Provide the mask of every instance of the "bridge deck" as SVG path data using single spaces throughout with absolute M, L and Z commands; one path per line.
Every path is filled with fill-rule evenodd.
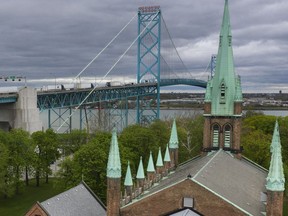
M 17 93 L 6 93 L 4 94 L 0 94 L 0 104 L 13 103 L 15 103 L 17 101 L 18 95 Z
M 66 90 L 68 91 L 63 90 L 40 92 L 37 93 L 37 105 L 40 110 L 52 108 L 60 108 L 75 107 L 79 106 L 82 101 L 87 97 L 83 105 L 90 105 L 97 102 L 104 101 L 116 100 L 139 96 L 146 96 L 155 94 L 157 91 L 157 83 L 141 83 L 143 84 L 129 85 L 123 86 L 103 87 L 97 88 L 88 96 L 92 89 L 88 89 Z

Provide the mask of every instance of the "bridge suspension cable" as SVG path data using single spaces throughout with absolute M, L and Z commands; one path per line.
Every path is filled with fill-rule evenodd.
M 114 68 L 119 62 L 126 54 L 135 43 L 138 39 L 157 16 L 159 14 L 157 13 L 151 20 L 148 24 L 140 33 L 133 41 L 129 46 L 124 52 L 112 66 L 101 79 L 99 83 L 94 86 L 94 87 L 81 102 L 73 111 L 64 121 L 57 129 L 56 131 L 58 132 L 68 120 L 68 119 L 74 115 L 74 114 L 81 106 L 93 92 L 99 85 L 108 75 Z
M 71 83 L 74 83 L 77 78 L 94 62 L 110 45 L 127 27 L 134 19 L 137 15 L 137 12 L 124 27 L 115 35 L 112 39 L 98 54 L 83 68 L 73 79 Z
M 189 72 L 181 57 L 180 56 L 178 51 L 173 40 L 172 39 L 171 35 L 168 29 L 165 21 L 162 15 L 162 20 L 164 24 L 165 29 L 167 32 L 169 38 L 171 42 L 174 49 L 175 50 L 179 60 L 181 61 L 181 63 L 186 71 L 190 73 L 189 74 L 191 75 L 192 78 L 192 76 L 191 72 Z M 178 76 L 176 73 L 175 75 L 178 77 Z

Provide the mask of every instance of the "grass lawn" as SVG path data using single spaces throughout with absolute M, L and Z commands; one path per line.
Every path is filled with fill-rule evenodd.
M 3 216 L 15 216 L 24 215 L 32 206 L 36 201 L 43 201 L 62 192 L 58 189 L 53 188 L 53 179 L 49 179 L 49 184 L 47 184 L 43 182 L 40 183 L 40 187 L 36 187 L 35 185 L 35 181 L 30 180 L 30 186 L 26 187 L 25 186 L 25 190 L 22 194 L 14 196 L 14 197 L 6 199 L 0 198 L 0 215 Z

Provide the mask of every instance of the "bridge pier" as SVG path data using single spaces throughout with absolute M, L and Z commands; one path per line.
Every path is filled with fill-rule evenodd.
M 25 88 L 20 89 L 18 93 L 17 103 L 10 103 L 0 104 L 0 128 L 5 131 L 8 131 L 13 128 L 20 128 L 31 133 L 38 131 L 42 129 L 42 123 L 40 119 L 40 115 L 37 106 L 37 93 L 35 89 L 27 87 L 23 87 Z

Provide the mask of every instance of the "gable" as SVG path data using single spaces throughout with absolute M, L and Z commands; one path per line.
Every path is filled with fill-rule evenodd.
M 254 215 L 260 214 L 260 212 L 264 211 L 265 207 L 260 198 L 262 192 L 265 192 L 265 181 L 268 171 L 244 158 L 240 160 L 234 157 L 231 153 L 220 150 L 209 154 L 207 156 L 195 158 L 177 167 L 177 169 L 159 182 L 139 197 L 131 202 L 134 205 L 155 195 L 161 193 L 167 189 L 175 186 L 189 177 L 189 180 L 193 182 L 244 213 Z M 161 212 L 161 214 L 169 212 L 177 209 L 182 208 L 180 199 L 182 199 L 185 194 L 189 194 L 193 197 L 193 191 L 183 190 L 183 194 L 173 201 L 179 204 L 168 211 L 168 208 L 174 204 L 170 202 L 166 212 Z M 168 201 L 161 197 L 162 202 L 165 203 Z M 122 207 L 123 211 L 126 207 L 126 206 Z M 149 208 L 148 204 L 145 208 Z M 152 203 L 157 202 L 153 200 Z M 165 198 L 169 199 L 169 196 Z
M 144 199 L 132 203 L 121 208 L 121 215 L 125 216 L 136 215 L 142 216 L 149 215 L 163 215 L 183 208 L 182 203 L 184 197 L 190 197 L 194 199 L 194 205 L 193 209 L 198 212 L 204 215 L 225 215 L 236 216 L 245 215 L 244 213 L 227 202 L 209 191 L 203 187 L 189 179 L 184 180 L 179 182 L 170 187 L 164 189 L 158 192 L 156 192 L 148 196 Z
M 97 197 L 83 181 L 82 183 L 70 189 L 51 198 L 42 202 L 41 205 L 44 210 L 51 216 L 79 216 L 77 215 L 86 216 L 94 215 L 97 216 L 106 216 L 106 211 L 105 207 L 101 201 Z
M 204 216 L 198 212 L 196 212 L 193 208 L 189 208 L 185 207 L 184 208 L 170 213 L 163 215 L 166 216 Z
M 39 202 L 37 202 L 25 215 L 26 216 L 49 216 L 49 215 L 45 210 L 45 208 L 44 210 Z

